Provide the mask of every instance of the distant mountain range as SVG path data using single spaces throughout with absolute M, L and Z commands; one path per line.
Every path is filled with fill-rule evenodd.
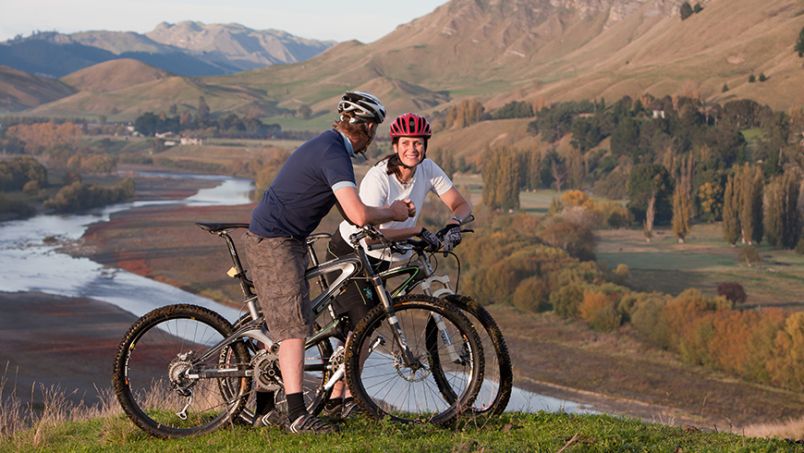
M 400 26 L 370 45 L 354 41 L 340 43 L 303 62 L 268 66 L 233 74 L 199 78 L 182 77 L 179 73 L 147 61 L 147 65 L 164 69 L 162 74 L 149 69 L 147 80 L 118 76 L 111 85 L 102 83 L 116 71 L 131 71 L 130 63 L 88 68 L 82 76 L 71 75 L 60 80 L 75 93 L 30 109 L 30 114 L 45 116 L 106 116 L 110 119 L 132 119 L 143 111 L 166 111 L 172 107 L 193 110 L 202 94 L 212 110 L 257 114 L 278 122 L 307 106 L 314 112 L 307 120 L 296 116 L 292 127 L 314 129 L 327 125 L 338 96 L 344 90 L 357 88 L 375 92 L 387 105 L 390 116 L 413 110 L 429 114 L 467 98 L 476 98 L 491 110 L 515 99 L 541 105 L 560 100 L 603 98 L 614 101 L 624 95 L 686 95 L 721 102 L 744 97 L 781 109 L 804 106 L 804 62 L 792 48 L 804 23 L 804 6 L 800 0 L 701 0 L 702 10 L 683 20 L 678 13 L 682 0 L 451 0 L 429 14 Z M 166 55 L 157 49 L 193 49 L 187 55 L 212 68 L 272 61 L 266 54 L 249 50 L 269 47 L 268 40 L 227 40 L 244 27 L 235 26 L 203 26 L 196 23 L 161 25 L 146 35 L 116 33 L 117 41 L 106 38 L 104 49 L 91 42 L 89 35 L 73 34 L 64 46 L 76 46 L 96 52 L 127 52 Z M 748 83 L 750 74 L 766 74 L 766 82 Z
M 115 59 L 125 58 L 137 60 L 176 75 L 189 76 L 203 76 L 222 75 L 269 66 L 273 64 L 293 63 L 306 60 L 329 48 L 335 42 L 304 39 L 279 30 L 254 30 L 238 24 L 206 24 L 199 22 L 183 22 L 176 24 L 163 22 L 150 32 L 142 34 L 132 32 L 90 31 L 68 34 L 53 32 L 37 32 L 28 37 L 13 39 L 0 44 L 0 64 L 30 73 L 52 77 L 60 77 L 92 65 Z

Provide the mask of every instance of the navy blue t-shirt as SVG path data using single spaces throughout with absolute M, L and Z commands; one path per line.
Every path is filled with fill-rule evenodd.
M 261 201 L 253 211 L 249 231 L 263 237 L 292 237 L 303 240 L 312 233 L 336 202 L 334 191 L 343 187 L 356 187 L 354 171 L 350 157 L 353 153 L 351 143 L 337 130 L 331 129 L 306 142 L 293 152 L 281 169 L 271 185 L 265 192 Z

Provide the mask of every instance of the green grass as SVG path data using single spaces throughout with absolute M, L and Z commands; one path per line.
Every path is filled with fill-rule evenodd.
M 154 452 L 193 451 L 295 451 L 318 452 L 371 451 L 450 451 L 463 452 L 486 451 L 556 451 L 575 452 L 646 451 L 745 452 L 804 451 L 804 447 L 779 439 L 746 438 L 735 434 L 697 431 L 607 416 L 539 413 L 535 414 L 509 414 L 480 423 L 470 423 L 461 429 L 448 430 L 426 425 L 405 425 L 356 419 L 343 426 L 340 433 L 327 435 L 291 435 L 274 428 L 235 427 L 223 429 L 198 437 L 169 440 L 152 439 L 121 416 L 60 424 L 40 430 L 38 436 L 32 431 L 22 433 L 10 440 L 0 440 L 0 451 L 150 451 Z
M 748 295 L 747 304 L 775 305 L 802 304 L 804 300 L 804 256 L 793 251 L 774 248 L 763 244 L 756 247 L 763 261 L 750 267 L 739 260 L 739 251 L 742 246 L 732 247 L 722 239 L 720 224 L 699 224 L 694 226 L 685 244 L 678 244 L 670 231 L 666 229 L 659 229 L 650 244 L 646 242 L 640 230 L 598 230 L 597 260 L 602 266 L 612 268 L 621 263 L 628 265 L 630 269 L 629 286 L 646 291 L 659 291 L 676 294 L 691 286 L 710 294 L 716 294 L 717 284 L 723 282 L 738 282 L 743 285 Z

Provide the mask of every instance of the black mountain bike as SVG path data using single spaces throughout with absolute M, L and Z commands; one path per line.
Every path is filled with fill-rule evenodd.
M 336 382 L 346 376 L 352 393 L 369 415 L 398 421 L 448 424 L 471 407 L 483 382 L 484 358 L 481 341 L 468 319 L 457 309 L 434 297 L 415 295 L 392 298 L 370 265 L 360 242 L 364 238 L 383 239 L 379 231 L 367 226 L 350 237 L 356 254 L 322 263 L 315 262 L 306 274 L 308 281 L 331 282 L 312 301 L 313 312 L 318 316 L 328 307 L 351 278 L 364 278 L 371 282 L 381 302 L 360 321 L 344 348 L 333 351 L 329 338 L 339 336 L 345 317 L 336 317 L 306 340 L 304 371 L 306 405 L 312 414 L 320 412 Z M 115 394 L 125 413 L 140 428 L 154 436 L 168 438 L 200 434 L 240 420 L 240 414 L 252 403 L 256 391 L 272 391 L 281 399 L 282 381 L 278 366 L 278 347 L 265 324 L 252 287 L 228 230 L 248 227 L 239 223 L 199 223 L 199 227 L 226 240 L 233 265 L 228 274 L 239 280 L 247 312 L 234 326 L 217 313 L 201 307 L 185 304 L 171 305 L 154 310 L 138 319 L 124 335 L 115 358 L 113 376 Z M 446 328 L 437 332 L 427 326 L 439 317 Z M 450 354 L 460 344 L 460 357 L 456 360 Z

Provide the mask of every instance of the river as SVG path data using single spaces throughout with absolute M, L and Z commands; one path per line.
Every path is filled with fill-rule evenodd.
M 63 244 L 79 240 L 91 224 L 109 221 L 112 214 L 140 207 L 158 205 L 195 206 L 220 206 L 250 203 L 249 194 L 253 188 L 252 181 L 221 176 L 177 174 L 152 172 L 139 174 L 138 177 L 196 178 L 219 183 L 215 187 L 200 190 L 190 197 L 175 200 L 143 201 L 118 204 L 84 214 L 40 215 L 27 219 L 0 223 L 0 261 L 2 268 L 0 275 L 0 292 L 39 292 L 58 296 L 90 298 L 112 304 L 136 316 L 140 316 L 156 308 L 174 303 L 191 303 L 216 311 L 231 321 L 236 320 L 241 313 L 237 310 L 171 286 L 120 269 L 106 267 L 87 258 L 71 256 L 59 251 Z M 550 397 L 515 388 L 507 410 L 531 412 L 541 411 L 579 413 L 594 413 L 593 408 L 574 402 Z

